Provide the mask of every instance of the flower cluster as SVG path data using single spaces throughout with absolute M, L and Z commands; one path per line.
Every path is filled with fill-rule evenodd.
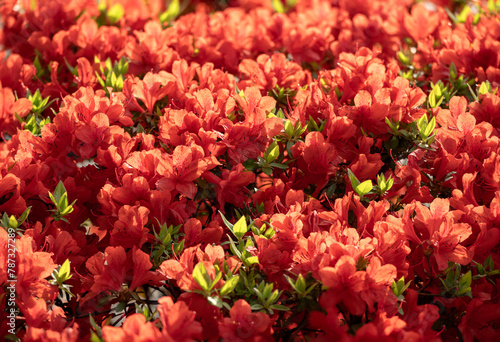
M 272 341 L 367 341 L 500 341 L 500 123 L 500 3 L 496 1 L 406 1 L 264 0 L 205 1 L 169 0 L 67 0 L 37 1 L 0 1 L 0 240 L 0 308 L 0 337 L 30 341 Z M 7 302 L 10 282 L 15 281 L 16 327 L 9 326 Z M 16 232 L 14 260 L 7 248 L 12 230 Z

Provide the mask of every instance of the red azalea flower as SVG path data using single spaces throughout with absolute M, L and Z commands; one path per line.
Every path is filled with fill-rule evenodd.
M 174 76 L 161 70 L 157 75 L 150 72 L 146 74 L 142 80 L 135 78 L 134 83 L 131 88 L 131 93 L 130 95 L 138 99 L 142 100 L 150 114 L 154 114 L 154 106 L 156 102 L 162 99 L 174 89 L 176 80 Z
M 35 297 L 47 300 L 53 300 L 57 294 L 57 289 L 50 285 L 46 279 L 52 274 L 57 265 L 53 262 L 52 255 L 45 252 L 37 251 L 34 241 L 30 236 L 26 235 L 16 239 L 16 271 L 17 281 L 16 290 L 17 294 L 21 300 L 26 301 L 28 297 Z
M 449 199 L 442 199 L 436 198 L 430 205 L 430 209 L 417 202 L 415 208 L 417 215 L 414 220 L 414 233 L 409 229 L 409 238 L 419 243 L 423 243 L 424 252 L 432 255 L 437 263 L 439 271 L 448 268 L 448 262 L 451 261 L 464 265 L 468 264 L 472 260 L 473 252 L 469 249 L 461 244 L 464 241 L 472 234 L 472 230 L 469 224 L 456 222 L 463 213 L 459 211 L 450 211 Z
M 159 305 L 158 310 L 160 314 L 160 319 L 163 326 L 162 333 L 162 340 L 170 341 L 189 342 L 199 340 L 201 340 L 203 329 L 201 323 L 195 320 L 196 316 L 195 312 L 189 310 L 188 305 L 181 301 L 174 303 L 171 297 L 166 296 L 159 299 Z
M 283 275 L 284 271 L 288 269 L 292 261 L 289 252 L 280 250 L 274 242 L 265 238 L 255 236 L 257 251 L 255 254 L 259 259 L 259 266 L 268 277 L 269 280 L 275 283 L 284 282 Z
M 111 232 L 111 244 L 114 246 L 122 246 L 126 248 L 130 248 L 134 246 L 141 247 L 146 241 L 152 237 L 145 225 L 147 224 L 149 211 L 146 207 L 138 206 L 130 207 L 132 206 L 124 205 L 118 212 L 118 220 L 114 224 L 114 228 Z
M 240 64 L 238 68 L 241 73 L 248 76 L 242 79 L 239 84 L 239 89 L 244 89 L 250 86 L 257 85 L 262 91 L 269 91 L 274 89 L 277 85 L 284 89 L 288 89 L 297 90 L 304 85 L 310 82 L 311 79 L 310 74 L 302 69 L 299 64 L 286 60 L 285 54 L 274 54 L 270 56 L 266 55 L 257 56 L 256 60 L 248 59 L 244 59 Z M 249 78 L 247 81 L 245 78 Z
M 178 53 L 169 46 L 168 42 L 173 39 L 171 30 L 163 30 L 159 21 L 149 21 L 144 26 L 144 31 L 135 30 L 134 34 L 137 38 L 128 37 L 125 48 L 123 52 L 132 60 L 129 71 L 135 74 L 151 70 L 152 69 L 156 71 L 170 68 L 173 62 L 179 58 Z M 133 9 L 137 4 L 129 8 Z M 139 6 L 142 7 L 142 1 Z
M 365 283 L 366 273 L 362 271 L 356 271 L 356 261 L 350 256 L 344 255 L 338 260 L 334 267 L 326 267 L 318 271 L 321 282 L 329 289 L 322 296 L 320 301 L 323 307 L 328 307 L 340 304 L 348 310 L 352 315 L 362 315 L 366 308 L 366 303 L 362 298 L 362 292 L 365 291 Z
M 91 294 L 88 296 L 94 296 L 104 292 L 112 291 L 121 292 L 124 284 L 128 284 L 128 291 L 133 291 L 139 286 L 148 283 L 153 283 L 158 279 L 156 273 L 150 271 L 152 264 L 148 255 L 135 247 L 127 252 L 122 246 L 116 247 L 107 247 L 103 256 L 100 252 L 89 258 L 86 263 L 86 267 L 90 273 L 88 278 Z
M 355 107 L 347 107 L 345 110 L 349 119 L 353 120 L 354 125 L 363 128 L 365 132 L 370 132 L 376 135 L 381 135 L 387 133 L 387 125 L 385 122 L 385 118 L 389 116 L 390 93 L 388 89 L 380 89 L 374 94 L 373 99 L 371 94 L 365 90 L 360 90 L 354 98 Z
M 459 329 L 463 336 L 464 342 L 481 341 L 494 341 L 500 339 L 500 332 L 498 328 L 500 321 L 500 306 L 498 303 L 484 302 L 476 298 L 472 299 L 467 308 L 459 326 Z
M 430 304 L 417 305 L 418 293 L 412 289 L 408 289 L 406 293 L 402 308 L 405 313 L 403 317 L 407 324 L 407 328 L 416 333 L 420 334 L 420 336 L 425 336 L 425 340 L 434 341 L 434 340 L 439 341 L 438 332 L 431 329 L 435 321 L 439 319 L 439 309 L 437 306 Z
M 224 128 L 226 132 L 222 140 L 222 144 L 226 146 L 229 157 L 233 163 L 241 163 L 249 159 L 256 159 L 272 137 L 279 133 L 282 128 L 282 121 L 278 118 L 267 118 L 267 114 L 275 107 L 276 101 L 272 98 L 268 96 L 262 97 L 260 92 L 256 86 L 245 89 L 244 94 L 233 96 L 237 103 L 241 106 L 245 120 L 242 122 L 233 122 L 228 119 L 223 119 L 220 123 Z
M 190 247 L 201 243 L 204 244 L 209 244 L 207 248 L 212 244 L 218 243 L 222 237 L 223 231 L 222 227 L 212 228 L 208 227 L 203 229 L 201 223 L 198 219 L 193 218 L 186 221 L 183 228 L 185 235 L 185 246 Z
M 201 324 L 203 328 L 203 335 L 201 339 L 206 340 L 218 339 L 219 335 L 218 328 L 218 324 L 221 319 L 222 321 L 222 313 L 220 309 L 212 305 L 202 296 L 198 294 L 189 292 L 186 292 L 181 294 L 178 300 L 186 303 L 191 311 L 196 312 L 196 318 Z
M 174 259 L 170 259 L 163 262 L 160 266 L 160 272 L 168 278 L 176 280 L 178 286 L 183 289 L 190 290 L 198 287 L 196 281 L 192 278 L 192 274 L 194 266 L 194 260 L 196 252 L 196 247 L 190 247 L 183 250 L 179 260 Z
M 0 133 L 2 134 L 7 133 L 11 135 L 15 134 L 16 128 L 20 126 L 18 119 L 14 116 L 17 115 L 22 118 L 26 116 L 30 111 L 32 107 L 32 103 L 26 98 L 21 98 L 17 100 L 12 90 L 6 87 L 2 87 L 2 83 L 0 81 Z
M 76 342 L 79 341 L 79 326 L 76 322 L 70 326 L 61 331 L 40 329 L 34 327 L 28 326 L 26 333 L 24 336 L 23 341 L 29 342 L 48 341 L 52 342 L 53 341 Z
M 363 292 L 361 292 L 361 296 L 368 306 L 369 312 L 373 312 L 375 303 L 381 300 L 386 296 L 387 292 L 395 305 L 397 299 L 389 289 L 390 285 L 396 277 L 397 271 L 395 266 L 391 264 L 381 265 L 380 259 L 376 257 L 372 257 L 366 269 L 366 275 Z
M 142 314 L 137 313 L 127 317 L 125 321 L 121 327 L 106 326 L 102 327 L 102 332 L 104 340 L 108 342 L 119 342 L 123 341 L 140 342 L 153 342 L 161 340 L 162 334 L 153 322 L 146 322 L 146 317 Z
M 411 10 L 411 14 L 405 12 L 404 19 L 404 26 L 408 33 L 417 41 L 426 38 L 431 35 L 435 31 L 438 26 L 440 22 L 439 18 L 439 14 L 435 12 L 430 12 L 425 5 L 421 4 L 415 4 Z
M 167 168 L 163 174 L 165 177 L 158 180 L 156 184 L 157 189 L 161 191 L 173 191 L 175 190 L 193 200 L 197 191 L 197 186 L 192 182 L 200 177 L 207 168 L 207 163 L 203 160 L 204 154 L 200 147 L 177 146 L 172 154 L 172 158 L 167 160 L 165 164 Z
M 250 306 L 245 300 L 240 299 L 233 305 L 230 311 L 230 316 L 219 323 L 219 333 L 223 340 L 224 341 L 265 341 L 272 338 L 272 334 L 271 319 L 265 314 L 261 312 L 256 313 L 252 313 Z
M 223 170 L 222 179 L 209 172 L 205 172 L 202 177 L 216 186 L 216 192 L 219 205 L 221 211 L 223 210 L 225 203 L 231 203 L 239 207 L 243 206 L 249 196 L 250 192 L 246 187 L 248 185 L 255 182 L 255 174 L 251 172 L 246 171 L 242 164 L 237 164 L 231 171 L 227 170 Z
M 16 215 L 22 213 L 26 208 L 26 203 L 20 192 L 21 184 L 21 180 L 13 174 L 8 174 L 3 177 L 0 176 L 0 211 L 5 212 Z
M 95 156 L 97 149 L 103 141 L 107 140 L 109 136 L 109 121 L 108 117 L 104 114 L 98 114 L 94 116 L 93 115 L 90 125 L 81 126 L 76 129 L 74 133 L 76 138 L 83 142 L 82 146 L 79 149 L 79 154 L 82 158 L 87 159 Z

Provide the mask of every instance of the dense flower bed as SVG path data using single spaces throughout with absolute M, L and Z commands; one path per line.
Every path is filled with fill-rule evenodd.
M 500 341 L 499 271 L 500 207 L 500 1 L 237 0 L 233 1 L 87 0 L 8 0 L 0 2 L 0 133 L 0 225 L 0 277 L 1 337 L 26 341 L 220 341 L 376 341 Z

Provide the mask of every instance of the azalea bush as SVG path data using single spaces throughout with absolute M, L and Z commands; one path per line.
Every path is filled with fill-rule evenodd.
M 0 337 L 15 341 L 291 341 L 500 341 L 500 93 L 500 1 L 401 1 L 237 0 L 233 1 L 137 0 L 23 0 L 0 2 L 0 226 L 0 315 Z

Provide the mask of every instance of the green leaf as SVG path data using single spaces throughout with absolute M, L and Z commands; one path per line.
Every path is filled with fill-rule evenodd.
M 436 106 L 436 97 L 434 89 L 433 92 L 432 90 L 428 97 L 428 104 L 429 104 L 431 108 L 435 108 Z
M 402 288 L 400 292 L 401 294 L 405 292 L 407 290 L 411 283 L 411 279 L 409 282 L 405 284 L 403 288 Z M 403 279 L 404 281 L 404 276 Z
M 391 176 L 386 182 L 385 191 L 387 191 L 391 189 L 393 185 L 394 181 L 394 180 Z
M 274 304 L 269 307 L 272 309 L 282 311 L 289 311 L 290 309 L 289 307 L 282 305 L 278 304 Z
M 44 71 L 41 65 L 40 60 L 38 56 L 38 54 L 35 58 L 34 63 L 33 63 L 36 69 L 36 76 L 40 78 L 43 75 Z
M 117 3 L 108 10 L 106 15 L 108 19 L 111 24 L 115 24 L 123 17 L 125 12 L 123 6 L 119 3 Z
M 234 275 L 234 276 L 227 280 L 226 281 L 222 288 L 221 287 L 220 294 L 222 296 L 224 296 L 232 292 L 237 285 L 240 277 L 238 275 Z
M 362 197 L 367 194 L 372 190 L 373 186 L 371 179 L 366 181 L 358 185 L 355 189 L 356 193 L 361 197 Z
M 254 286 L 253 291 L 257 296 L 260 300 L 262 302 L 266 301 L 265 300 L 265 298 L 260 290 L 256 287 L 255 288 Z
M 298 125 L 299 129 L 297 131 L 297 136 L 301 136 L 307 129 L 308 128 L 308 124 L 307 124 L 302 128 L 300 128 L 301 123 L 300 123 L 299 119 L 296 123 L 296 127 Z
M 385 175 L 382 173 L 377 175 L 377 182 L 380 188 L 384 188 L 385 186 L 386 181 L 385 179 Z
M 278 168 L 284 170 L 288 170 L 289 168 L 289 166 L 284 164 L 276 163 L 271 163 L 269 166 Z
M 159 19 L 161 23 L 168 22 L 174 19 L 179 15 L 180 11 L 180 5 L 179 0 L 172 0 L 169 5 L 166 11 L 161 14 L 160 13 Z
M 297 286 L 295 282 L 294 282 L 292 278 L 287 275 L 284 275 L 284 276 L 290 285 L 295 291 L 299 292 L 297 288 Z
M 161 243 L 164 245 L 171 241 L 171 234 L 169 233 L 168 232 L 162 240 L 161 238 Z
M 455 272 L 454 272 L 451 270 L 447 272 L 446 279 L 446 285 L 447 289 L 453 287 L 457 279 Z
M 486 274 L 486 270 L 484 268 L 481 264 L 478 264 L 477 267 L 478 267 L 478 271 L 480 275 L 484 275 Z
M 269 283 L 264 286 L 264 289 L 262 293 L 264 298 L 269 298 L 271 294 L 273 289 L 273 284 L 271 283 Z
M 221 298 L 217 296 L 209 296 L 208 298 L 207 296 L 207 301 L 212 305 L 218 307 L 220 309 L 222 309 L 223 305 L 223 302 Z
M 120 74 L 118 78 L 117 76 L 117 79 L 114 86 L 115 86 L 115 89 L 118 89 L 116 90 L 121 91 L 123 88 L 123 76 L 121 75 Z
M 488 267 L 490 271 L 495 269 L 495 264 L 493 260 L 492 255 L 490 255 L 485 259 L 484 263 L 484 266 L 485 268 Z
M 487 5 L 488 10 L 489 10 L 491 14 L 496 13 L 496 11 L 495 0 L 488 0 Z
M 54 204 L 55 205 L 56 205 L 57 207 L 58 203 L 52 194 L 53 193 L 48 192 L 50 193 L 48 193 L 49 197 Z
M 182 251 L 183 251 L 184 247 L 185 240 L 183 239 L 182 241 L 176 244 L 174 244 L 174 250 L 175 254 L 179 255 Z
M 267 150 L 267 154 L 265 158 L 267 163 L 268 164 L 272 162 L 277 159 L 280 153 L 279 147 L 275 140 L 269 147 Z
M 252 305 L 251 306 L 251 310 L 254 311 L 261 310 L 265 308 L 260 304 L 254 304 Z
M 465 5 L 462 10 L 460 14 L 456 17 L 459 23 L 465 23 L 469 14 L 471 13 L 471 10 L 469 6 L 467 5 Z
M 286 120 L 284 124 L 284 129 L 286 134 L 288 138 L 293 138 L 294 128 L 292 124 L 289 120 Z
M 28 120 L 25 125 L 25 129 L 29 131 L 34 135 L 36 135 L 37 131 L 36 118 L 33 114 Z
M 402 64 L 407 65 L 410 63 L 410 58 L 407 56 L 402 51 L 398 51 L 397 55 L 398 57 L 398 59 Z
M 104 340 L 97 335 L 93 330 L 91 333 L 90 341 L 93 342 L 104 342 Z
M 128 71 L 129 66 L 129 62 L 124 59 L 123 59 L 123 63 L 120 71 L 122 75 L 125 75 Z M 122 60 L 122 59 L 120 60 L 121 62 Z
M 248 229 L 245 216 L 243 216 L 234 224 L 233 228 L 233 232 L 238 239 L 240 239 L 247 233 Z
M 469 91 L 473 98 L 475 102 L 478 102 L 479 101 L 478 96 L 474 91 L 470 85 L 471 84 L 467 84 L 467 86 L 469 90 Z
M 222 277 L 222 272 L 218 271 L 214 279 L 211 283 L 209 290 L 210 292 L 220 280 Z
M 68 206 L 58 214 L 61 216 L 65 216 L 73 212 L 74 210 L 73 206 L 69 205 L 71 206 Z
M 459 294 L 461 294 L 466 292 L 470 289 L 471 281 L 472 283 L 472 278 L 471 271 L 469 271 L 461 277 L 459 281 Z
M 348 176 L 350 180 L 351 184 L 353 188 L 355 190 L 360 183 L 360 182 L 354 174 L 349 168 L 348 170 Z
M 31 206 L 28 206 L 30 207 L 26 207 L 28 208 L 23 212 L 18 221 L 20 226 L 21 225 L 22 225 L 27 218 L 30 212 L 31 208 Z
M 66 192 L 62 194 L 58 201 L 57 206 L 60 211 L 64 211 L 68 206 L 69 203 L 68 202 L 67 194 Z
M 309 115 L 309 123 L 310 123 L 312 127 L 311 126 L 311 131 L 319 131 L 319 128 L 317 124 L 311 115 L 310 117 Z
M 417 120 L 417 126 L 420 132 L 423 132 L 427 126 L 428 121 L 427 114 L 424 114 L 423 116 L 418 119 Z
M 259 263 L 258 256 L 253 256 L 249 257 L 245 259 L 245 263 L 250 266 L 250 265 L 254 264 L 258 264 Z
M 89 314 L 89 319 L 91 327 L 99 333 L 101 332 L 101 329 L 97 324 L 93 317 Z
M 58 204 L 62 196 L 67 192 L 62 181 L 60 181 L 56 187 L 54 193 L 54 197 L 56 201 L 55 205 L 56 204 Z
M 61 266 L 58 272 L 58 282 L 59 280 L 61 284 L 62 283 L 71 278 L 72 276 L 70 273 L 70 264 L 69 259 L 66 259 L 66 260 Z
M 193 277 L 195 280 L 205 292 L 208 292 L 210 287 L 211 280 L 205 267 L 203 262 L 200 262 L 194 267 L 193 272 Z
M 424 136 L 427 138 L 431 135 L 435 128 L 436 122 L 435 117 L 432 117 L 432 118 L 428 123 L 424 131 Z
M 227 235 L 229 239 L 230 247 L 231 250 L 233 254 L 237 256 L 241 261 L 242 259 L 242 253 L 239 251 L 234 242 L 229 235 Z
M 98 81 L 103 88 L 107 87 L 106 86 L 105 82 L 104 81 L 101 77 L 97 72 L 96 70 L 95 74 L 98 80 Z
M 491 92 L 491 83 L 490 85 L 489 81 L 485 81 L 487 82 L 482 82 L 479 88 L 478 93 L 483 95 L 488 93 Z
M 264 236 L 268 239 L 272 238 L 275 234 L 276 233 L 274 229 L 271 227 L 269 228 L 265 231 Z
M 148 305 L 145 305 L 143 313 L 146 318 L 149 319 L 151 315 L 151 312 Z
M 120 313 L 120 312 L 124 311 L 125 308 L 127 304 L 126 302 L 122 301 L 123 302 L 119 302 L 117 306 L 115 307 L 115 311 L 116 313 Z
M 112 71 L 110 79 L 111 85 L 112 87 L 116 89 L 117 79 L 117 77 L 115 73 L 113 72 Z
M 273 172 L 273 169 L 270 167 L 263 167 L 262 169 L 263 173 L 264 173 L 269 176 L 271 176 Z
M 233 224 L 230 223 L 223 214 L 219 211 L 219 215 L 220 214 L 223 221 L 227 227 L 231 230 L 233 230 Z
M 399 292 L 398 283 L 400 281 L 396 282 L 396 280 L 392 280 L 394 281 L 391 284 L 391 290 L 393 291 L 394 295 L 399 296 Z
M 405 284 L 405 280 L 403 275 L 397 282 L 396 285 L 397 285 L 398 293 L 399 294 L 401 294 L 402 290 Z
M 139 123 L 138 122 L 136 129 L 138 134 L 143 133 L 145 133 L 144 127 Z
M 299 274 L 299 275 L 296 282 L 295 283 L 295 287 L 297 291 L 301 294 L 306 290 L 306 282 L 302 274 Z
M 5 228 L 9 228 L 9 218 L 7 213 L 5 211 L 2 216 L 2 226 Z
M 9 219 L 9 222 L 8 223 L 10 228 L 17 228 L 18 226 L 18 222 L 15 216 L 13 215 L 11 215 Z
M 277 302 L 276 301 L 280 295 L 280 292 L 277 290 L 276 290 L 269 296 L 265 296 L 269 298 L 266 301 L 266 305 L 269 305 L 275 302 Z M 271 283 L 270 285 L 272 285 Z
M 456 80 L 458 74 L 457 71 L 455 64 L 453 62 L 450 64 L 449 71 L 450 79 L 452 82 Z
M 72 67 L 71 65 L 66 58 L 67 57 L 63 57 L 63 58 L 65 62 L 66 66 L 71 73 L 72 75 L 76 76 L 78 75 L 76 67 Z
M 271 0 L 272 2 L 272 6 L 275 11 L 279 13 L 285 13 L 285 8 L 281 2 L 281 0 Z

